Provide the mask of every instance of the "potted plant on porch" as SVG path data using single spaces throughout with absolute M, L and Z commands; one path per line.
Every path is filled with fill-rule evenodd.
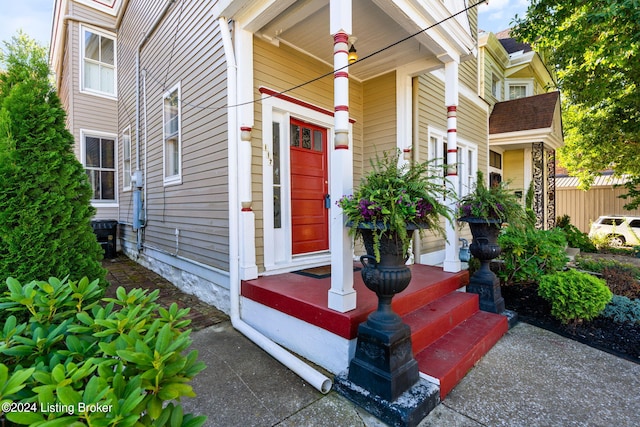
M 369 257 L 375 257 L 375 262 L 379 263 L 389 243 L 397 244 L 398 250 L 393 255 L 403 258 L 401 262 L 405 263 L 414 230 L 430 229 L 433 233 L 442 237 L 446 237 L 442 219 L 452 221 L 453 211 L 441 201 L 447 199 L 452 199 L 456 194 L 443 183 L 443 168 L 432 161 L 417 163 L 401 163 L 399 150 L 394 153 L 384 152 L 382 156 L 376 155 L 375 161 L 371 160 L 371 171 L 363 177 L 359 186 L 354 189 L 353 195 L 342 197 L 337 203 L 342 209 L 352 236 L 362 237 Z
M 340 377 L 337 383 L 347 396 L 363 389 L 389 402 L 394 401 L 406 391 L 413 387 L 421 387 L 417 363 L 413 356 L 410 329 L 391 308 L 391 301 L 394 295 L 404 290 L 411 280 L 411 271 L 405 264 L 414 230 L 429 229 L 437 235 L 445 236 L 442 218 L 451 221 L 453 211 L 441 202 L 446 198 L 452 201 L 453 193 L 443 182 L 443 168 L 438 166 L 434 162 L 410 163 L 401 162 L 400 151 L 394 153 L 386 152 L 371 162 L 371 170 L 362 180 L 351 196 L 344 196 L 336 203 L 342 208 L 352 235 L 362 237 L 368 254 L 360 257 L 363 267 L 361 272 L 364 284 L 378 296 L 378 308 L 359 326 L 355 355 L 350 363 L 347 377 Z M 417 407 L 426 408 L 430 401 L 425 397 Z M 381 357 L 371 357 L 372 353 Z M 427 397 L 433 394 L 423 393 Z
M 458 221 L 468 223 L 473 237 L 473 241 L 469 248 L 473 256 L 480 260 L 482 266 L 472 275 L 467 291 L 480 294 L 480 308 L 485 311 L 500 313 L 505 312 L 504 300 L 501 295 L 499 280 L 490 269 L 490 261 L 500 255 L 501 249 L 497 241 L 502 224 L 506 222 L 515 226 L 524 226 L 529 219 L 521 203 L 513 191 L 502 182 L 487 186 L 482 172 L 478 171 L 474 191 L 465 196 L 458 202 L 457 213 Z

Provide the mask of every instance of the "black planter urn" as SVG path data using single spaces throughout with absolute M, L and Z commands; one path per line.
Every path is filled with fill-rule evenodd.
M 468 222 L 473 238 L 473 240 L 469 248 L 472 255 L 478 259 L 481 263 L 480 268 L 471 276 L 467 291 L 471 293 L 475 293 L 479 295 L 479 302 L 481 310 L 494 313 L 501 313 L 505 312 L 505 304 L 504 299 L 501 294 L 500 283 L 496 275 L 491 271 L 490 266 L 491 260 L 499 256 L 502 251 L 497 241 L 502 222 L 498 220 L 477 218 L 473 217 L 463 217 L 458 220 Z
M 374 229 L 364 229 L 358 230 L 362 236 L 367 253 L 360 258 L 363 266 L 361 273 L 365 285 L 378 296 L 378 309 L 371 313 L 365 322 L 359 324 L 355 356 L 350 363 L 348 378 L 351 382 L 388 401 L 392 402 L 419 381 L 418 365 L 413 356 L 410 327 L 403 322 L 399 315 L 392 310 L 391 303 L 394 295 L 406 289 L 411 280 L 411 271 L 406 265 L 407 256 L 403 249 L 401 240 L 395 233 L 385 232 L 380 238 L 380 261 L 376 262 L 374 254 Z M 410 238 L 413 233 L 414 229 L 406 230 Z

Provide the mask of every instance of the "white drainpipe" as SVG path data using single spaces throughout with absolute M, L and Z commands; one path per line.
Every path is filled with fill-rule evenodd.
M 240 316 L 240 286 L 239 263 L 239 243 L 240 239 L 239 224 L 238 174 L 238 140 L 237 101 L 237 67 L 228 22 L 223 16 L 218 19 L 220 27 L 227 64 L 228 122 L 229 183 L 229 241 L 230 263 L 230 315 L 232 324 L 236 329 L 277 360 L 324 394 L 328 393 L 332 386 L 332 382 L 328 377 L 311 367 L 242 320 Z

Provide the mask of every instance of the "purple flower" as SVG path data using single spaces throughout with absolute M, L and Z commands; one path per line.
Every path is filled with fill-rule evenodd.
M 382 209 L 374 203 L 366 199 L 361 199 L 359 202 L 358 209 L 362 218 L 366 221 L 370 221 L 376 219 L 379 215 Z
M 416 204 L 416 216 L 419 218 L 424 218 L 428 216 L 433 210 L 433 205 L 427 201 L 423 199 L 419 199 Z

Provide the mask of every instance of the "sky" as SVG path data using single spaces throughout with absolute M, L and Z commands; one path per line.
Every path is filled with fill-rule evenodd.
M 25 33 L 43 45 L 48 45 L 51 34 L 53 8 L 55 0 L 0 0 L 0 41 L 5 42 L 10 41 L 13 36 L 17 34 L 18 29 L 22 29 Z
M 496 33 L 509 28 L 511 21 L 517 13 L 518 17 L 523 17 L 530 3 L 530 0 L 489 0 L 487 4 L 478 5 L 479 21 L 479 29 L 490 32 Z
M 51 33 L 53 7 L 55 0 L 0 0 L 0 41 L 9 41 L 16 33 L 18 29 L 23 29 L 30 37 L 34 38 L 43 45 L 48 45 Z M 497 32 L 508 28 L 512 19 L 516 14 L 523 17 L 530 0 L 489 0 L 488 6 L 484 4 L 479 6 L 479 27 L 486 31 Z

